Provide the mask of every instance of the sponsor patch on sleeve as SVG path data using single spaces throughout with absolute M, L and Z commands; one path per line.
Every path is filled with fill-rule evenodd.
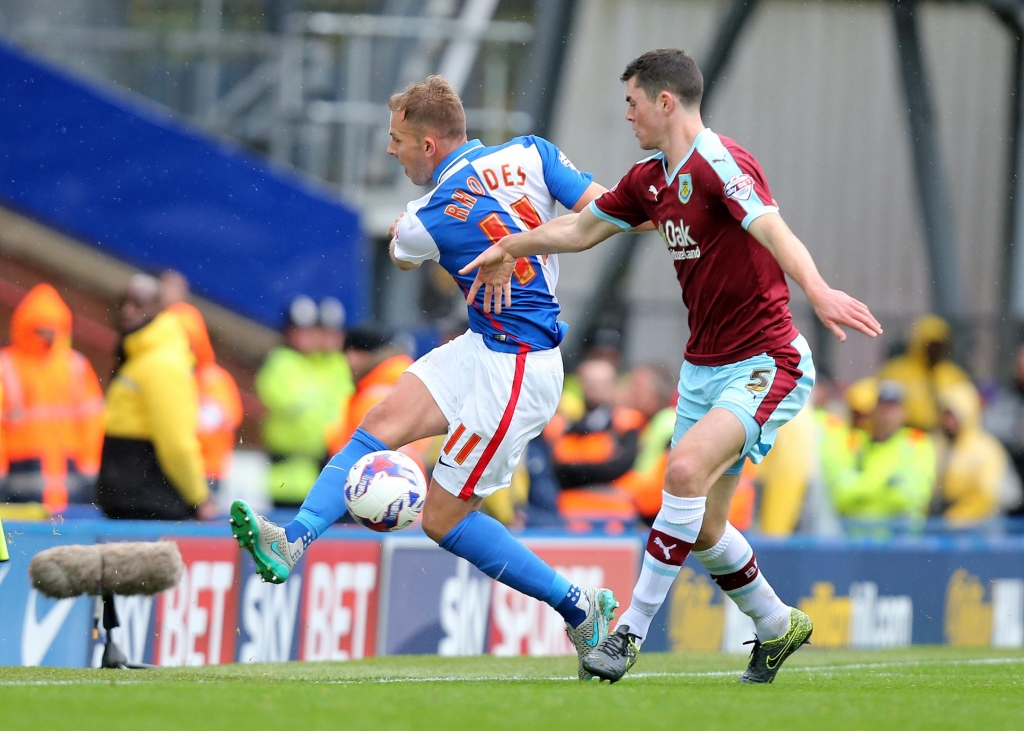
M 561 164 L 570 169 L 579 172 L 575 166 L 563 152 L 559 151 L 558 159 Z
M 725 192 L 727 197 L 740 201 L 748 201 L 754 188 L 754 179 L 748 174 L 742 173 L 733 176 L 728 180 L 725 186 Z

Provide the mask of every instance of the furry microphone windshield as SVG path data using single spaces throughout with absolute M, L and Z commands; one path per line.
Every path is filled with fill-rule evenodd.
M 54 547 L 38 553 L 30 562 L 29 573 L 33 586 L 46 596 L 57 599 L 71 598 L 83 594 L 153 595 L 177 585 L 183 570 L 183 564 L 177 544 L 169 541 L 152 542 L 128 542 L 88 545 L 70 545 Z

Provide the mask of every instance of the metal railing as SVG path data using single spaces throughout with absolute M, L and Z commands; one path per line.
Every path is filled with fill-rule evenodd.
M 302 12 L 288 13 L 278 33 L 224 29 L 223 0 L 202 0 L 197 14 L 195 30 L 68 26 L 36 20 L 0 29 L 11 40 L 71 68 L 120 83 L 167 105 L 214 132 L 225 135 L 338 186 L 347 199 L 372 209 L 376 201 L 397 199 L 408 184 L 385 155 L 389 114 L 386 101 L 394 90 L 429 73 L 443 73 L 465 97 L 470 134 L 492 141 L 529 131 L 534 117 L 517 105 L 512 82 L 519 56 L 536 35 L 530 22 L 493 20 L 500 0 L 425 0 L 417 16 Z M 370 209 L 367 220 L 378 220 Z

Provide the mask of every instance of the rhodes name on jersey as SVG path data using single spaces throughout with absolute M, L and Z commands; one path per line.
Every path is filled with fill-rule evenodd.
M 436 261 L 453 276 L 465 293 L 475 277 L 457 272 L 493 243 L 510 233 L 532 229 L 556 216 L 556 201 L 571 209 L 593 180 L 592 174 L 579 172 L 551 142 L 535 136 L 520 136 L 500 146 L 486 147 L 478 140 L 471 140 L 449 154 L 434 172 L 434 190 L 410 204 L 396 231 L 394 252 L 397 259 L 418 264 L 428 260 Z M 501 314 L 485 314 L 482 308 L 483 290 L 469 311 L 470 329 L 482 335 L 489 349 L 504 352 L 517 352 L 523 346 L 531 350 L 548 350 L 560 344 L 567 325 L 558 321 L 560 310 L 555 294 L 558 272 L 557 256 L 520 258 L 512 279 L 513 307 L 503 309 Z

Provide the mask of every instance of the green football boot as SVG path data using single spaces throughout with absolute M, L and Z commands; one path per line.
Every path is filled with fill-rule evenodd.
M 637 637 L 630 633 L 628 625 L 619 625 L 614 632 L 610 634 L 582 659 L 582 669 L 602 680 L 607 680 L 613 683 L 622 678 L 625 674 L 636 662 L 640 649 L 636 641 Z
M 305 545 L 301 537 L 289 545 L 284 529 L 278 526 L 257 513 L 243 500 L 235 500 L 231 507 L 229 521 L 232 533 L 240 545 L 252 555 L 259 574 L 266 582 L 278 584 L 283 583 L 288 577 L 304 551 Z
M 791 608 L 789 627 L 784 635 L 776 639 L 764 642 L 757 639 L 752 640 L 753 646 L 747 668 L 737 682 L 755 684 L 772 683 L 783 662 L 804 644 L 808 644 L 813 630 L 813 625 L 808 615 L 796 608 Z
M 603 640 L 608 636 L 610 622 L 614 617 L 614 611 L 619 605 L 611 590 L 602 588 L 587 588 L 582 590 L 587 596 L 589 603 L 589 608 L 586 618 L 578 627 L 573 628 L 566 622 L 566 631 L 577 652 L 579 660 L 578 671 L 578 676 L 581 681 L 590 681 L 593 676 L 584 669 L 583 662 L 586 655 Z

